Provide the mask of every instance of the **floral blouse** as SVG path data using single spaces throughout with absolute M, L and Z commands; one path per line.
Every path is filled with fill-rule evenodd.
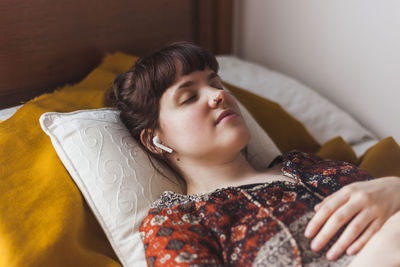
M 271 165 L 282 163 L 282 174 L 293 179 L 293 182 L 285 181 L 277 181 L 266 183 L 222 188 L 206 194 L 184 195 L 169 191 L 164 192 L 153 204 L 140 228 L 145 249 L 146 259 L 149 266 L 347 266 L 353 257 L 345 255 L 333 262 L 327 260 L 325 256 L 327 250 L 334 243 L 335 237 L 321 252 L 313 252 L 310 248 L 310 241 L 304 237 L 305 227 L 314 214 L 313 207 L 327 196 L 347 184 L 357 181 L 364 181 L 372 178 L 368 173 L 347 162 L 322 159 L 314 155 L 297 151 L 292 151 L 276 158 Z

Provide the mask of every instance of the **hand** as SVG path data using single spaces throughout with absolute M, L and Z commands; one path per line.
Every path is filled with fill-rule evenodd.
M 361 266 L 366 267 L 376 267 L 374 266 L 387 267 L 400 266 L 400 253 L 398 253 L 400 250 L 400 211 L 390 217 L 381 228 L 368 242 L 356 256 L 348 267 L 357 267 Z
M 356 182 L 343 187 L 342 189 L 325 198 L 322 202 L 315 206 L 316 213 L 308 224 L 305 233 L 306 238 L 314 238 L 311 243 L 311 249 L 315 251 L 321 250 L 326 244 L 338 231 L 343 225 L 348 224 L 337 240 L 332 246 L 327 253 L 328 260 L 334 260 L 342 254 L 345 249 L 348 255 L 352 255 L 358 252 L 366 243 L 381 227 L 390 216 L 400 209 L 400 177 L 392 177 L 384 177 L 362 182 Z

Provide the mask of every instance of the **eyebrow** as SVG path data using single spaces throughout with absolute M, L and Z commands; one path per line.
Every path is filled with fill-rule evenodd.
M 182 88 L 187 87 L 188 87 L 192 86 L 195 82 L 191 80 L 192 81 L 188 81 L 180 85 L 177 89 L 177 91 Z M 214 72 L 210 73 L 207 77 L 207 79 L 208 81 L 216 77 L 220 77 L 219 76 L 217 73 Z

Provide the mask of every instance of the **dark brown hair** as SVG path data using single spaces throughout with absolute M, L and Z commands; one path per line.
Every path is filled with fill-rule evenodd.
M 152 164 L 158 172 L 165 176 L 155 165 L 152 159 L 156 159 L 161 164 L 168 167 L 172 172 L 184 182 L 183 178 L 170 164 L 162 155 L 152 153 L 147 147 L 143 145 L 140 139 L 140 135 L 142 131 L 148 129 L 152 132 L 159 127 L 159 105 L 160 99 L 164 92 L 175 82 L 177 60 L 182 64 L 182 73 L 179 75 L 186 75 L 199 70 L 203 70 L 207 67 L 211 69 L 217 74 L 219 67 L 216 57 L 203 48 L 188 42 L 177 42 L 168 45 L 149 55 L 139 58 L 130 70 L 117 76 L 114 81 L 113 86 L 106 94 L 105 99 L 105 104 L 117 107 L 120 111 L 120 117 L 122 121 L 126 126 L 133 137 L 142 147 L 147 153 Z

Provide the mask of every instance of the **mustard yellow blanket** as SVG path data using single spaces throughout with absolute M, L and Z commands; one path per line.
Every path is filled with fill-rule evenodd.
M 83 109 L 99 108 L 103 106 L 103 93 L 111 84 L 116 74 L 127 70 L 135 59 L 122 54 L 115 54 L 106 57 L 103 63 L 86 77 L 82 82 L 72 86 L 67 86 L 50 94 L 45 94 L 28 102 L 15 113 L 10 119 L 0 123 L 0 262 L 1 266 L 120 266 L 119 262 L 100 227 L 76 186 L 63 166 L 51 144 L 50 139 L 42 131 L 39 124 L 39 118 L 42 113 L 49 111 L 69 112 L 74 110 Z

